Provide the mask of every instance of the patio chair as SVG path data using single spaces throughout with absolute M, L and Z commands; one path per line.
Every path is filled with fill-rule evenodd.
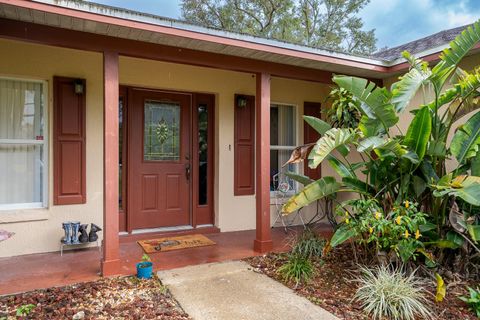
M 272 229 L 275 225 L 280 220 L 284 228 L 286 233 L 289 226 L 290 228 L 295 222 L 299 220 L 304 228 L 306 228 L 304 218 L 302 213 L 302 209 L 300 209 L 291 214 L 287 216 L 282 214 L 282 206 L 291 196 L 295 194 L 295 181 L 287 176 L 284 172 L 279 172 L 273 176 L 272 180 L 272 184 L 273 190 L 272 190 L 276 213 L 276 217 L 272 225 Z

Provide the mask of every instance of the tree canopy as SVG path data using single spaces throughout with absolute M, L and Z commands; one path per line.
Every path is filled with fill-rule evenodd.
M 367 5 L 370 0 L 182 0 L 182 18 L 188 22 L 208 27 L 243 33 L 315 47 L 358 54 L 369 54 L 376 50 L 375 29 L 363 31 L 363 21 L 358 15 L 359 11 Z

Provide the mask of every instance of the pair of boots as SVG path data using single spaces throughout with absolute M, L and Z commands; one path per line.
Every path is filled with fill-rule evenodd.
M 87 231 L 88 224 L 80 224 L 80 222 L 63 222 L 62 226 L 65 232 L 65 237 L 61 240 L 65 244 L 77 244 L 89 242 L 93 242 L 97 241 L 98 237 L 97 232 L 103 230 L 92 222 L 89 235 Z

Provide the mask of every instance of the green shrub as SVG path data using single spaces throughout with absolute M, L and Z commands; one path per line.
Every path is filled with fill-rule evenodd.
M 307 229 L 294 239 L 292 247 L 292 254 L 295 255 L 310 259 L 313 258 L 319 258 L 322 256 L 323 252 L 326 242 L 326 240 L 322 238 L 316 233 L 312 229 Z
M 478 318 L 480 318 L 480 288 L 475 289 L 468 287 L 469 293 L 470 293 L 470 297 L 459 297 L 462 301 L 466 302 L 470 309 L 475 313 Z
M 373 248 L 377 251 L 382 251 L 388 253 L 393 251 L 401 258 L 403 262 L 407 262 L 412 259 L 415 260 L 419 252 L 424 248 L 422 236 L 420 229 L 426 225 L 426 215 L 422 212 L 418 211 L 416 203 L 406 200 L 401 205 L 395 206 L 388 212 L 384 212 L 377 200 L 373 199 L 364 200 L 362 199 L 347 200 L 342 206 L 337 207 L 337 214 L 344 217 L 343 222 L 331 239 L 331 246 L 334 247 L 350 238 L 355 237 L 356 241 L 367 247 Z M 350 210 L 346 211 L 349 206 Z
M 415 277 L 414 273 L 407 276 L 401 269 L 393 269 L 386 266 L 381 266 L 374 269 L 362 267 L 361 270 L 362 274 L 353 281 L 360 283 L 353 300 L 360 302 L 363 309 L 374 319 L 412 320 L 417 319 L 432 319 L 432 314 L 428 307 L 428 301 L 426 297 L 425 281 Z
M 31 312 L 36 306 L 33 304 L 29 304 L 25 305 L 21 305 L 16 311 L 16 315 L 17 317 L 21 317 L 28 316 Z
M 279 268 L 278 271 L 281 275 L 286 281 L 295 281 L 297 285 L 301 282 L 306 282 L 313 277 L 314 270 L 313 263 L 307 258 L 303 257 L 299 255 L 293 255 L 293 254 L 289 256 L 288 262 Z

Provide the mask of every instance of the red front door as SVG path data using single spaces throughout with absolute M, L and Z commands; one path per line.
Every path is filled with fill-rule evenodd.
M 191 149 L 190 138 L 192 98 L 189 94 L 170 93 L 130 88 L 129 93 L 128 126 L 128 184 L 127 191 L 129 196 L 128 207 L 129 226 L 133 229 L 152 228 L 191 225 L 191 196 L 190 191 Z

